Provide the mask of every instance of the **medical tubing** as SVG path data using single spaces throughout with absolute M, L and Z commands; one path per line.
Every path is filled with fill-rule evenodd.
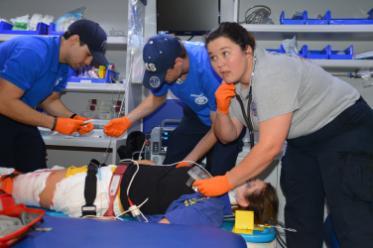
M 141 213 L 140 207 L 133 203 L 130 198 L 128 198 L 129 206 L 130 204 L 129 210 L 134 218 L 135 218 L 140 222 L 144 222 L 148 223 L 149 222 L 148 220 L 142 212 Z
M 120 161 L 123 162 L 131 162 L 136 165 L 136 169 L 131 178 L 129 183 L 127 187 L 127 192 L 126 190 L 128 202 L 130 206 L 129 209 L 119 214 L 118 216 L 120 216 L 126 213 L 131 212 L 132 215 L 137 219 L 142 222 L 149 222 L 147 218 L 145 216 L 141 211 L 140 208 L 150 199 L 148 198 L 147 198 L 138 206 L 132 202 L 129 195 L 129 191 L 132 184 L 136 175 L 137 175 L 140 166 L 138 162 L 134 160 L 128 159 L 124 159 Z M 141 219 L 141 220 L 139 219 L 140 217 Z
M 142 153 L 144 149 L 147 142 L 147 140 L 145 139 L 142 146 L 140 150 L 139 156 L 139 160 L 142 160 Z
M 110 137 L 109 139 L 109 143 L 105 150 L 104 154 L 103 155 L 104 159 L 104 163 L 106 164 L 109 157 L 109 151 L 112 143 L 113 137 Z M 133 61 L 133 53 L 132 49 L 130 53 L 129 64 L 129 72 L 127 84 L 130 79 L 131 79 L 132 75 Z M 123 107 L 125 102 L 126 92 L 123 96 L 123 100 L 121 101 L 121 105 L 119 109 L 119 111 L 117 117 L 118 118 L 122 112 L 123 111 Z

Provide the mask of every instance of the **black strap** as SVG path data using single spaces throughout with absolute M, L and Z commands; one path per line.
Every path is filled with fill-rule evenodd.
M 97 180 L 96 176 L 98 168 L 100 164 L 98 160 L 92 159 L 89 164 L 85 181 L 84 195 L 86 204 L 82 207 L 82 216 L 91 215 L 96 215 L 96 206 L 92 203 L 94 203 L 96 197 L 97 187 Z
M 238 101 L 240 105 L 242 113 L 248 129 L 249 129 L 250 147 L 251 148 L 253 148 L 255 143 L 254 142 L 254 131 L 253 124 L 252 124 L 250 111 L 252 99 L 252 88 L 250 83 L 249 95 L 248 98 L 247 114 L 244 108 L 243 102 L 241 98 L 238 94 L 236 94 L 236 98 Z

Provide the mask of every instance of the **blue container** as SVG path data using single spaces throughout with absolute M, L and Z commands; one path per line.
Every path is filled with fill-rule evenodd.
M 64 32 L 60 32 L 56 31 L 56 25 L 55 23 L 51 23 L 48 28 L 48 34 L 51 35 L 63 35 Z
M 336 59 L 347 60 L 351 60 L 353 57 L 354 52 L 353 51 L 353 45 L 351 45 L 344 50 L 333 50 L 330 46 L 329 55 L 329 59 Z
M 0 21 L 0 33 L 2 33 L 2 31 L 9 30 L 11 30 L 13 25 L 9 23 L 2 21 Z
M 339 59 L 344 60 L 348 60 L 353 58 L 353 53 L 354 55 L 353 49 L 353 45 L 351 45 L 344 50 L 333 50 L 331 46 L 332 45 L 327 45 L 324 49 L 320 50 L 310 50 L 307 45 L 303 45 L 299 53 L 299 56 L 309 59 L 332 59 L 337 60 Z
M 280 15 L 280 19 L 279 20 L 280 24 L 297 25 L 304 25 L 307 13 L 305 12 L 302 13 L 302 15 L 293 16 L 292 18 L 285 18 L 285 13 L 283 10 Z
M 299 56 L 309 59 L 328 59 L 329 57 L 330 44 L 329 46 L 328 44 L 324 49 L 320 50 L 309 50 L 308 45 L 303 45 L 299 53 Z
M 373 9 L 370 9 L 367 14 L 368 14 L 368 18 L 332 18 L 330 10 L 327 10 L 324 16 L 320 18 L 312 19 L 313 18 L 308 18 L 308 12 L 305 10 L 302 12 L 293 16 L 292 18 L 286 18 L 285 16 L 285 12 L 283 11 L 281 12 L 280 17 L 280 24 L 297 25 L 324 25 L 328 24 L 339 25 L 364 25 L 373 24 Z
M 285 49 L 284 49 L 283 45 L 280 45 L 280 47 L 276 49 L 265 49 L 269 52 L 274 53 L 278 53 L 282 54 L 286 53 Z
M 254 230 L 252 234 L 240 234 L 245 240 L 246 242 L 253 243 L 269 243 L 273 241 L 275 239 L 276 235 L 275 229 L 272 227 L 268 228 L 264 228 L 264 231 Z M 223 224 L 223 229 L 228 231 L 232 231 L 234 224 L 234 223 L 235 222 L 226 220 Z
M 368 19 L 373 19 L 373 8 L 371 9 L 367 12 L 368 16 Z
M 316 19 L 312 19 L 308 18 L 308 12 L 305 10 L 299 14 L 295 15 L 291 18 L 286 18 L 285 16 L 285 12 L 283 11 L 281 12 L 280 17 L 280 24 L 295 25 L 322 25 L 329 24 L 329 20 L 331 15 L 330 11 L 328 10 L 323 17 Z
M 0 33 L 4 34 L 21 35 L 40 35 L 47 34 L 48 32 L 48 25 L 44 23 L 38 23 L 37 26 L 36 30 L 12 30 L 13 26 L 12 24 L 5 22 L 1 21 L 0 24 Z
M 69 77 L 68 82 L 83 83 L 113 83 L 118 80 L 119 73 L 112 70 L 107 69 L 104 78 L 96 78 L 84 77 L 80 77 L 78 76 L 74 73 Z
M 337 25 L 368 25 L 373 24 L 373 19 L 354 19 L 350 18 L 352 19 L 332 19 L 330 20 L 330 24 Z
M 359 18 L 353 19 L 354 18 L 338 19 L 332 19 L 330 20 L 330 24 L 339 25 L 355 25 L 353 24 L 360 25 L 358 24 L 362 25 L 373 24 L 373 8 L 367 12 L 368 16 L 366 19 Z

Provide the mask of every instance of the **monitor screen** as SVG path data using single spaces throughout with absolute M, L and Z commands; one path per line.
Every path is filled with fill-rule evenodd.
M 202 35 L 217 27 L 220 22 L 220 0 L 157 0 L 157 32 L 164 32 L 173 33 L 177 35 Z

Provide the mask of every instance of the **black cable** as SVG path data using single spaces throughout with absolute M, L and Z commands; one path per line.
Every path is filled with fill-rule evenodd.
M 283 238 L 282 236 L 287 234 L 284 233 L 286 232 L 281 233 L 277 228 L 276 233 L 277 234 L 276 237 L 277 242 L 281 245 L 280 246 L 284 248 L 287 247 L 286 242 Z M 279 223 L 277 223 L 280 227 L 285 228 L 285 227 L 284 223 L 283 223 L 279 221 L 277 222 Z
M 277 236 L 276 239 L 277 243 L 283 248 L 286 248 L 287 247 L 285 243 L 284 242 L 281 237 Z
M 276 236 L 276 240 L 279 245 L 283 248 L 287 247 L 286 246 L 286 245 L 285 241 L 281 238 L 283 237 L 281 237 L 282 233 L 276 229 L 275 228 Z

